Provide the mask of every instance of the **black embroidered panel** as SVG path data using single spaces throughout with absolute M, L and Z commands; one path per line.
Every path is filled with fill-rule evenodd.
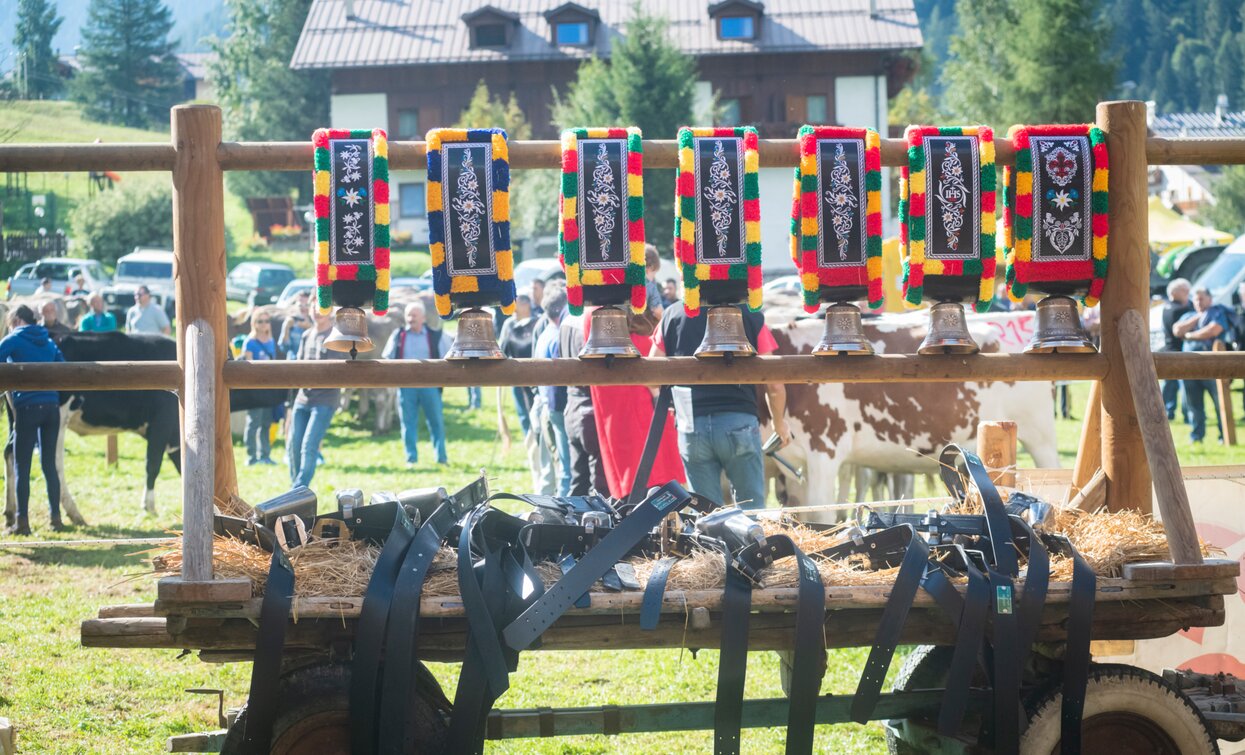
M 696 257 L 698 262 L 706 264 L 735 264 L 745 262 L 745 239 L 743 215 L 743 145 L 740 137 L 696 137 L 694 141 L 696 207 Z
M 1064 261 L 1088 261 L 1092 253 L 1092 152 L 1087 136 L 1030 136 L 1030 145 L 1033 162 L 1032 213 L 1033 228 L 1031 258 L 1035 262 Z
M 925 256 L 930 259 L 945 260 L 959 260 L 978 259 L 980 254 L 981 194 L 978 144 L 974 136 L 943 136 L 924 136 L 926 203 L 925 210 L 926 227 Z
M 625 139 L 579 139 L 577 153 L 577 167 L 580 264 L 582 269 L 614 269 L 627 266 L 630 254 L 628 236 L 627 148 Z
M 371 147 L 369 139 L 334 139 L 329 144 L 331 166 L 330 175 L 330 265 L 372 264 L 374 260 L 374 198 L 370 195 L 373 184 Z
M 864 157 L 865 147 L 863 139 L 844 139 L 835 138 L 817 140 L 818 250 L 818 265 L 827 268 L 857 267 L 865 264 L 865 239 L 867 203 L 864 181 Z
M 449 275 L 476 275 L 497 273 L 492 230 L 493 196 L 491 143 L 444 143 L 441 148 L 441 185 L 443 207 L 445 250 Z

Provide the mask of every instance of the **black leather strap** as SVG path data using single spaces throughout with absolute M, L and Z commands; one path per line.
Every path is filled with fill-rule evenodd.
M 960 565 L 969 581 L 962 597 L 941 568 L 935 568 L 928 572 L 922 586 L 933 598 L 956 629 L 956 639 L 945 685 L 946 691 L 938 718 L 938 732 L 946 736 L 952 736 L 959 730 L 966 708 L 969 690 L 983 640 L 988 611 L 990 592 L 985 576 L 965 557 Z
M 585 592 L 643 539 L 664 517 L 685 507 L 692 501 L 691 496 L 675 481 L 663 486 L 638 506 L 605 538 L 581 558 L 575 566 L 504 630 L 504 638 L 509 647 L 519 651 L 527 648 Z
M 714 755 L 737 755 L 740 751 L 740 733 L 746 671 L 751 602 L 752 581 L 732 566 L 731 554 L 726 553 L 725 584 L 722 602 L 722 629 L 720 643 L 719 669 L 714 718 Z
M 356 625 L 350 696 L 352 752 L 356 755 L 369 755 L 376 751 L 378 677 L 380 668 L 383 642 L 395 585 L 404 556 L 415 534 L 415 529 L 404 508 L 398 505 L 393 507 L 395 520 L 378 559 L 364 596 L 364 602 Z
M 1018 559 L 1012 540 L 1010 519 L 1001 501 L 984 465 L 976 455 L 954 444 L 950 444 L 944 448 L 940 455 L 940 475 L 948 489 L 958 500 L 964 500 L 966 493 L 958 470 L 963 468 L 983 498 L 984 510 L 989 532 L 996 568 L 1007 576 L 1014 578 L 1018 575 Z M 993 494 L 993 500 L 987 493 Z
M 670 386 L 661 386 L 653 408 L 653 415 L 632 486 L 627 499 L 628 504 L 636 505 L 643 499 L 648 487 L 648 482 L 665 427 L 668 414 L 672 401 L 672 392 Z
M 1018 643 L 1017 648 L 1022 678 L 1024 666 L 1029 656 L 1041 625 L 1041 620 L 1049 583 L 1049 554 L 1040 539 L 1023 519 L 1013 516 L 1012 520 L 1014 531 L 1019 531 L 1027 543 L 1026 566 L 1022 593 L 1019 600 L 1017 615 Z
M 418 676 L 415 672 L 417 657 L 419 611 L 423 585 L 429 569 L 448 531 L 458 520 L 462 513 L 455 501 L 450 499 L 439 506 L 420 527 L 406 552 L 395 585 L 386 634 L 384 671 L 382 677 L 379 736 L 381 752 L 398 754 L 413 751 L 417 734 L 412 716 Z
M 678 559 L 667 557 L 657 561 L 651 572 L 645 588 L 639 620 L 639 625 L 642 630 L 655 630 L 659 623 L 663 601 L 669 574 L 671 568 Z
M 1061 747 L 1062 755 L 1072 755 L 1081 751 L 1081 722 L 1084 708 L 1087 680 L 1091 662 L 1090 645 L 1096 590 L 1096 574 L 1066 538 L 1061 538 L 1065 547 L 1062 552 L 1070 554 L 1073 560 L 1073 575 L 1062 672 Z
M 295 580 L 293 568 L 285 554 L 276 542 L 275 534 L 259 525 L 273 541 L 274 547 L 261 608 L 241 751 L 242 755 L 264 755 L 270 751 L 273 726 L 280 703 L 279 687 L 286 629 L 293 599 Z
M 1019 747 L 1020 719 L 1022 713 L 1019 696 L 1022 664 L 1019 658 L 1019 643 L 1013 581 L 1009 576 L 990 567 L 988 574 L 990 588 L 993 625 L 991 667 L 994 690 L 994 751 L 1000 753 L 1018 752 Z

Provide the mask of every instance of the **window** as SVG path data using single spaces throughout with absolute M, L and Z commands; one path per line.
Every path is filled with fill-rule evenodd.
M 586 22 L 576 22 L 574 23 L 562 23 L 556 24 L 556 45 L 562 45 L 587 46 L 589 43 L 589 24 Z
M 399 185 L 399 218 L 411 218 L 424 217 L 426 213 L 425 183 L 404 183 Z
M 419 127 L 418 109 L 398 109 L 398 121 L 396 135 L 399 140 L 411 140 L 421 138 Z
M 718 121 L 718 125 L 725 126 L 738 126 L 741 122 L 741 108 L 739 99 L 724 99 L 719 102 L 719 107 L 720 113 Z
M 813 124 L 823 124 L 827 122 L 827 97 L 824 95 L 811 95 L 806 98 L 806 118 L 808 123 Z
M 755 19 L 751 16 L 732 16 L 719 19 L 719 38 L 724 39 L 753 39 L 755 35 Z
M 507 38 L 505 25 L 501 23 L 487 23 L 475 26 L 473 30 L 474 46 L 479 47 L 504 47 L 507 43 Z

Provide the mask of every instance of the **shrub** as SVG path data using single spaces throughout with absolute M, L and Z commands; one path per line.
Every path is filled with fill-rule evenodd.
M 172 212 L 171 187 L 166 181 L 133 183 L 125 182 L 117 189 L 101 192 L 75 208 L 71 216 L 72 238 L 86 256 L 113 265 L 119 257 L 133 251 L 135 247 L 142 246 L 172 249 Z

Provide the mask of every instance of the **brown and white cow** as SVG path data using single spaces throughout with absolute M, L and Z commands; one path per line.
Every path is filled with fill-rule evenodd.
M 974 440 L 979 420 L 1012 420 L 1018 423 L 1019 440 L 1041 468 L 1058 466 L 1052 393 L 1050 383 L 963 383 L 831 384 L 787 386 L 787 414 L 794 441 L 782 454 L 805 472 L 804 484 L 776 466 L 773 470 L 779 501 L 785 505 L 813 505 L 845 501 L 853 472 L 860 467 L 891 474 L 936 474 L 936 454 L 947 442 L 968 443 Z M 924 312 L 865 318 L 865 333 L 878 353 L 914 353 L 927 332 L 927 316 Z M 969 315 L 969 327 L 984 353 L 1022 349 L 1032 328 L 1032 313 Z M 822 333 L 822 318 L 794 319 L 795 306 L 766 307 L 767 320 L 782 354 L 809 354 Z

